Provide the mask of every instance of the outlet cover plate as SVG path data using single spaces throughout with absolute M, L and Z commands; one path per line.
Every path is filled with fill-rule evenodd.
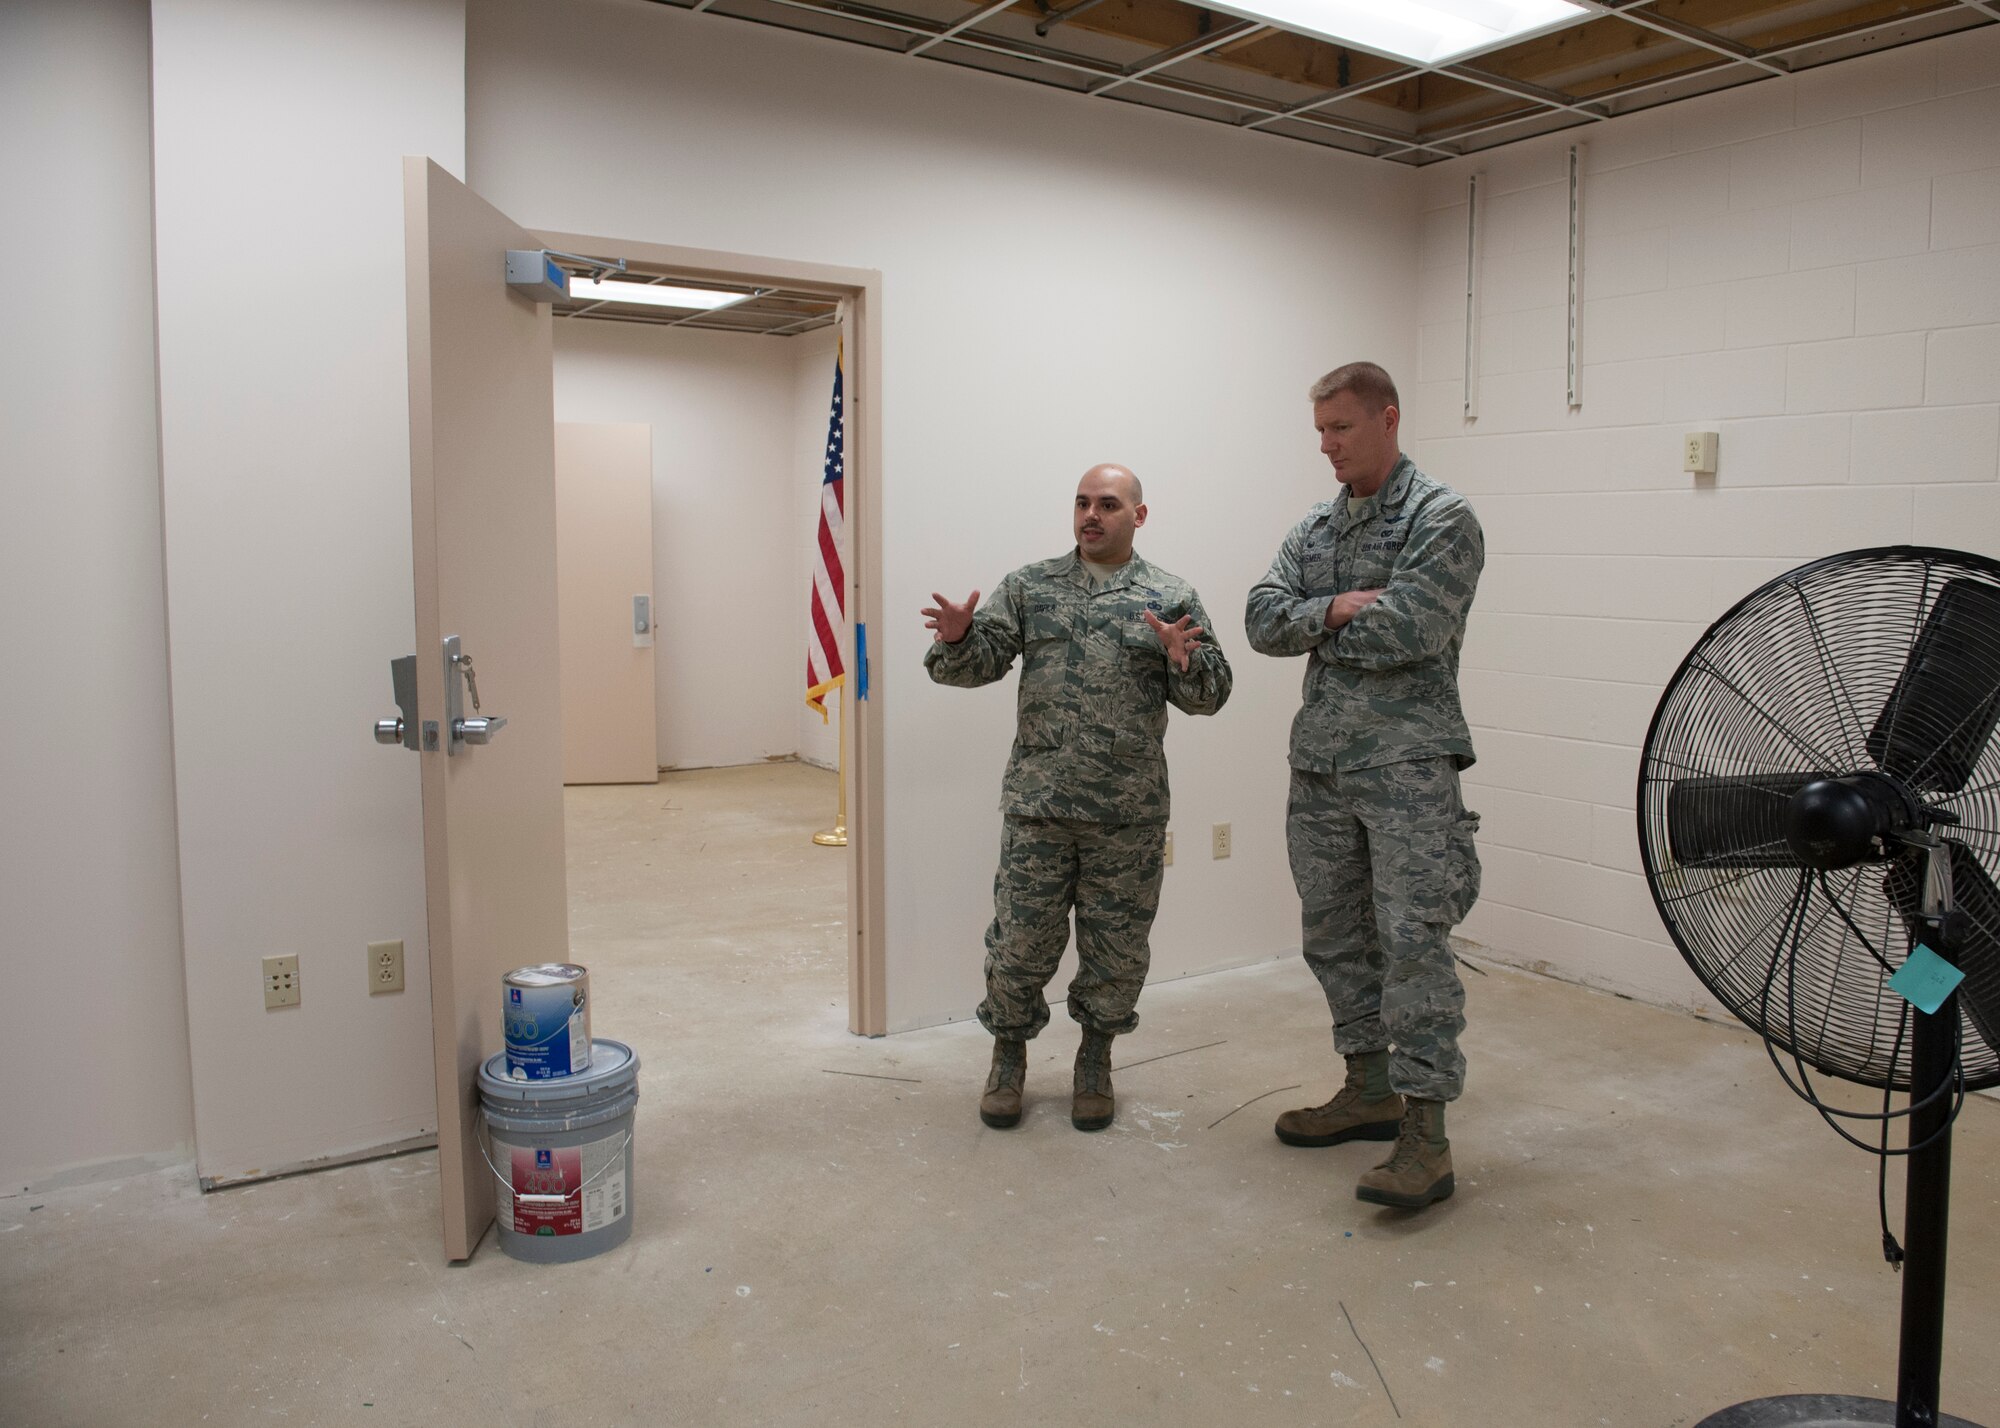
M 1212 857 L 1217 860 L 1231 857 L 1231 825 L 1227 822 L 1214 824 L 1212 828 Z
M 266 956 L 262 961 L 265 1006 L 267 1010 L 299 1005 L 301 998 L 299 963 L 297 955 Z
M 404 956 L 404 945 L 401 939 L 368 943 L 368 968 L 370 995 L 403 991 L 405 987 Z

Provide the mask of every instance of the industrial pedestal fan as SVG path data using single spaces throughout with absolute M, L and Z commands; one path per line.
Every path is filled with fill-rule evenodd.
M 1722 616 L 1696 644 L 1667 685 L 1646 738 L 1638 783 L 1638 826 L 1646 879 L 1668 931 L 1701 982 L 1764 1042 L 1785 1079 L 1850 1142 L 1907 1161 L 1901 1349 L 1895 1402 L 1812 1394 L 1739 1403 L 1704 1420 L 1707 1426 L 1891 1424 L 1915 1428 L 1965 1421 L 1939 1414 L 1951 1128 L 1966 1092 L 2000 1084 L 2000 561 L 1937 548 L 1887 547 L 1828 556 L 1766 583 Z M 1884 1091 L 1880 1114 L 1821 1103 L 1807 1069 Z M 1837 1124 L 1843 1118 L 1875 1128 L 1880 1149 Z M 1884 1253 L 1902 1260 L 1884 1209 Z M 1907 1122 L 1907 1138 L 1891 1147 L 1888 1127 Z

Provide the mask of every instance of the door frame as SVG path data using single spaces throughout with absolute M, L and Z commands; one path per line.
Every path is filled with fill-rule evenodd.
M 855 697 L 865 676 L 852 633 L 857 624 L 881 629 L 881 350 L 882 275 L 879 271 L 610 237 L 532 230 L 543 245 L 564 252 L 623 258 L 666 267 L 693 278 L 740 284 L 775 283 L 842 299 L 847 307 L 845 386 L 846 475 L 844 510 L 846 532 L 845 599 L 848 619 L 850 679 L 841 702 L 841 752 L 849 775 L 847 955 L 850 1032 L 867 1037 L 887 1034 L 886 980 L 882 722 L 875 714 L 877 692 L 871 684 L 867 699 Z

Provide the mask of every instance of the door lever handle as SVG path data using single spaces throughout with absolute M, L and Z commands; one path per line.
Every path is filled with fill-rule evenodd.
M 454 721 L 453 732 L 454 738 L 469 744 L 482 745 L 489 743 L 494 735 L 507 724 L 507 717 L 498 715 L 463 718 Z

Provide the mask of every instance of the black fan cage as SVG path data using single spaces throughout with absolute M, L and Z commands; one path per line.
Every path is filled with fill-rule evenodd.
M 1880 773 L 1902 790 L 1949 845 L 1958 938 L 1951 960 L 1967 975 L 1959 990 L 1961 1065 L 1969 1088 L 2000 1084 L 2000 742 L 2000 562 L 1961 552 L 1904 546 L 1847 552 L 1806 565 L 1759 588 L 1717 620 L 1688 654 L 1663 693 L 1646 740 L 1638 783 L 1638 824 L 1645 875 L 1663 921 L 1693 972 L 1734 1015 L 1818 1071 L 1865 1085 L 1908 1090 L 1912 1008 L 1886 981 L 1910 953 L 1926 854 L 1897 844 L 1873 859 L 1825 873 L 1810 869 L 1787 843 L 1786 812 L 1793 794 L 1814 780 Z

